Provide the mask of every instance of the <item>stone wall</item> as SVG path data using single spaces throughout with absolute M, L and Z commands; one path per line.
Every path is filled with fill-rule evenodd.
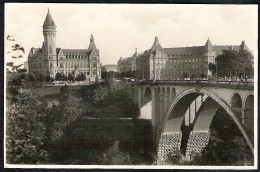
M 181 132 L 176 132 L 172 133 L 169 133 L 165 134 L 163 133 L 159 142 L 158 151 L 158 164 L 160 165 L 167 160 L 168 156 L 173 156 L 177 155 L 180 151 L 181 142 L 182 134 Z
M 186 154 L 185 156 L 187 160 L 193 160 L 193 159 L 195 156 L 199 156 L 204 148 L 208 145 L 210 136 L 210 131 L 192 131 L 190 134 L 186 150 Z

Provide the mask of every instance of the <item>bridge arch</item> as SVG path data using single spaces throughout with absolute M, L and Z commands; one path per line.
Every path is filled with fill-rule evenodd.
M 231 107 L 234 108 L 242 108 L 243 102 L 242 96 L 238 93 L 236 92 L 234 92 L 231 97 L 230 104 Z
M 170 120 L 174 120 L 176 119 L 180 121 L 181 118 L 183 120 L 185 113 L 185 109 L 183 110 L 177 105 L 184 102 L 188 105 L 199 96 L 202 95 L 206 95 L 215 101 L 221 106 L 223 107 L 233 120 L 239 129 L 245 139 L 253 154 L 254 154 L 254 149 L 252 144 L 247 134 L 239 121 L 236 116 L 227 102 L 223 101 L 220 97 L 215 94 L 204 89 L 196 90 L 198 89 L 193 89 L 195 88 L 184 91 L 177 96 L 172 103 L 167 113 L 162 126 L 162 132 L 169 132 L 170 125 L 173 125 L 177 123 Z M 237 95 L 240 97 L 236 97 L 241 99 L 241 95 Z M 178 128 L 174 127 L 172 127 L 176 130 Z M 236 95 L 235 93 L 232 97 Z M 167 122 L 170 121 L 172 122 Z

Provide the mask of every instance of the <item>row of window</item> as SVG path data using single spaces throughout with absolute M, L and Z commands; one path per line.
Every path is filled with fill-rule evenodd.
M 202 60 L 204 59 L 191 59 L 187 60 L 186 58 L 186 60 L 182 59 L 173 59 L 175 60 L 169 59 L 171 60 L 165 60 L 164 62 L 170 63 L 174 64 L 172 63 L 184 63 L 199 62 L 204 62 L 202 61 L 207 62 L 207 59 Z M 163 63 L 163 60 L 156 60 L 155 63 Z
M 89 60 L 89 56 L 85 55 L 66 55 L 66 58 L 73 58 L 80 59 L 87 58 L 87 60 Z
M 65 65 L 65 68 L 72 68 L 76 67 L 81 68 L 86 67 L 90 67 L 90 63 L 86 62 L 64 62 L 66 63 L 60 62 L 59 65 L 59 67 L 63 68 Z M 97 62 L 92 62 L 92 67 L 97 67 Z
M 187 53 L 185 54 L 184 52 L 183 54 L 179 54 L 167 55 L 167 57 L 180 57 L 184 56 L 185 57 L 196 56 L 200 56 L 203 54 L 201 53 Z
M 62 70 L 58 71 L 59 70 L 54 70 L 55 74 L 56 73 L 60 72 L 62 74 L 69 75 L 69 73 L 73 74 L 74 76 L 74 70 L 64 70 L 66 71 Z M 86 75 L 90 75 L 90 70 L 88 69 L 86 70 L 79 70 L 80 75 L 81 73 L 85 75 L 86 77 Z M 99 75 L 99 70 L 93 69 L 92 71 L 92 75 Z
M 165 66 L 158 65 L 154 67 L 157 69 L 193 69 L 202 68 L 205 66 L 201 64 L 198 65 L 198 64 L 195 65 L 174 65 L 176 66 L 170 65 L 165 67 Z
M 185 72 L 187 73 L 187 71 L 179 70 L 172 70 L 165 72 L 161 72 L 163 71 L 156 70 L 155 73 L 156 75 L 160 74 L 169 75 L 181 74 Z M 203 72 L 203 73 L 207 73 L 207 70 L 193 70 L 189 73 L 194 74 L 199 74 Z

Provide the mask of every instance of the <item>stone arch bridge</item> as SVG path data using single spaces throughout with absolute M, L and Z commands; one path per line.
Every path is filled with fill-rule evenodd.
M 146 82 L 132 83 L 129 92 L 133 99 L 141 110 L 148 102 L 151 107 L 152 124 L 157 134 L 158 148 L 158 159 L 164 160 L 168 154 L 176 154 L 176 152 L 181 150 L 181 147 L 185 147 L 185 158 L 191 158 L 195 154 L 199 154 L 208 143 L 209 142 L 210 132 L 209 127 L 214 116 L 219 107 L 223 107 L 225 110 L 233 120 L 241 132 L 253 154 L 254 152 L 254 90 L 253 83 L 210 83 L 207 81 L 202 82 L 198 81 L 161 81 L 151 82 Z M 183 123 L 190 128 L 190 132 L 186 133 L 180 129 Z M 187 139 L 184 145 L 183 140 L 185 133 Z

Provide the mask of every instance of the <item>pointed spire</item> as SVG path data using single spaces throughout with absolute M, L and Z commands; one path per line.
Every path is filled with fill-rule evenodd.
M 210 40 L 208 36 L 208 39 L 204 47 L 203 51 L 207 52 L 210 51 L 214 51 L 214 49 Z
M 156 35 L 154 42 L 155 45 L 158 45 L 159 43 L 158 37 Z
M 96 49 L 95 43 L 94 42 L 94 38 L 92 34 L 91 33 L 89 48 L 88 46 L 88 50 L 91 50 Z
M 157 49 L 161 49 L 163 51 L 162 47 L 159 42 L 157 35 L 154 40 L 154 43 L 151 49 L 151 53 L 152 52 Z
M 249 49 L 245 43 L 245 40 L 243 40 L 240 46 L 240 49 L 243 50 L 249 50 Z
M 94 38 L 92 34 L 91 33 L 90 42 L 94 42 Z
M 49 9 L 48 7 L 48 12 L 46 18 L 44 22 L 44 26 L 56 26 L 53 20 L 49 11 Z

